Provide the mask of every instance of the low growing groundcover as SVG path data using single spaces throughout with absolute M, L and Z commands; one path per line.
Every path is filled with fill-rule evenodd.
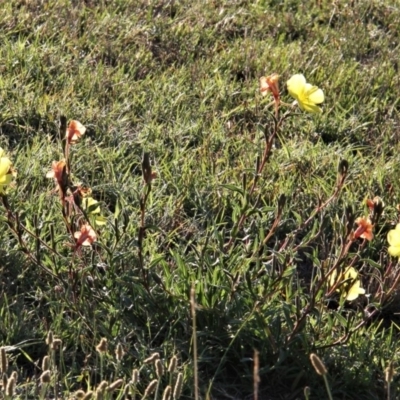
M 341 399 L 396 399 L 399 395 L 400 234 L 399 75 L 398 71 L 400 8 L 397 1 L 326 1 L 302 2 L 298 0 L 214 1 L 119 0 L 42 2 L 11 0 L 2 5 L 0 12 L 0 239 L 0 389 L 4 399 Z

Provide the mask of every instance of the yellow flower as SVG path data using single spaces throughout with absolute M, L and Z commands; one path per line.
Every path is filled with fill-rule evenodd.
M 356 269 L 352 267 L 351 267 L 346 270 L 346 271 L 344 275 L 345 280 L 350 280 L 350 282 L 346 285 L 347 293 L 346 300 L 351 301 L 356 299 L 361 294 L 365 294 L 365 289 L 361 288 L 361 283 L 359 279 L 358 278 L 358 273 Z
M 98 201 L 94 199 L 91 197 L 84 197 L 82 201 L 82 207 L 86 212 L 89 216 L 93 216 L 96 224 L 99 225 L 105 225 L 107 220 L 104 216 L 100 215 L 100 206 L 98 205 Z
M 356 269 L 352 267 L 347 267 L 344 273 L 340 273 L 338 279 L 336 271 L 331 275 L 330 282 L 331 286 L 335 285 L 335 284 L 339 283 L 338 291 L 344 293 L 346 297 L 344 298 L 348 301 L 352 301 L 358 298 L 360 294 L 365 294 L 365 289 L 361 288 L 361 283 L 358 277 L 358 273 Z
M 395 229 L 389 231 L 387 237 L 387 239 L 390 245 L 388 249 L 389 254 L 395 257 L 400 257 L 400 224 L 397 224 L 395 228 Z
M 316 86 L 307 83 L 305 77 L 301 74 L 296 74 L 291 77 L 287 82 L 287 87 L 290 95 L 295 99 L 302 110 L 313 113 L 321 113 L 322 109 L 316 105 L 324 102 L 324 95 L 323 91 Z
M 0 150 L 0 194 L 5 194 L 5 190 L 7 185 L 11 183 L 14 172 L 12 168 L 12 164 L 9 158 L 5 156 L 5 152 L 1 147 Z

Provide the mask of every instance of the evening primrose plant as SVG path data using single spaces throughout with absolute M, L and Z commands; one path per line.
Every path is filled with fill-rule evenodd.
M 9 213 L 10 223 L 28 255 L 47 272 L 61 282 L 59 290 L 72 293 L 71 302 L 78 301 L 78 289 L 88 276 L 85 267 L 87 261 L 98 258 L 98 264 L 104 265 L 101 246 L 96 244 L 107 229 L 107 218 L 102 215 L 100 202 L 92 197 L 92 190 L 79 183 L 74 183 L 74 178 L 80 173 L 74 169 L 73 156 L 74 146 L 84 145 L 81 140 L 87 128 L 79 121 L 73 120 L 67 125 L 66 119 L 62 117 L 60 129 L 64 150 L 60 161 L 54 161 L 46 177 L 53 179 L 60 198 L 62 216 L 66 231 L 72 241 L 73 257 L 69 261 L 68 274 L 62 273 L 60 269 L 50 270 L 41 261 L 40 251 L 32 252 L 24 242 L 20 225 L 11 223 L 18 219 Z M 322 300 L 340 298 L 339 310 L 348 304 L 366 298 L 362 281 L 363 276 L 357 268 L 360 258 L 368 243 L 374 240 L 374 229 L 383 211 L 382 203 L 375 198 L 367 202 L 370 212 L 368 216 L 355 218 L 349 210 L 344 213 L 343 218 L 346 222 L 346 232 L 331 250 L 331 257 L 323 261 L 324 269 L 320 268 L 310 282 L 310 292 L 305 298 L 302 310 L 293 314 L 290 329 L 276 340 L 284 346 L 291 346 L 303 335 L 307 319 L 311 319 L 316 308 L 325 308 Z M 244 232 L 249 231 L 245 223 L 258 206 L 260 199 L 258 195 L 266 166 L 272 159 L 274 145 L 289 118 L 301 118 L 293 106 L 282 101 L 279 86 L 279 75 L 275 73 L 260 79 L 260 91 L 263 96 L 272 95 L 275 113 L 269 117 L 262 116 L 260 122 L 263 128 L 265 142 L 262 157 L 257 157 L 251 181 L 247 185 L 247 174 L 243 175 L 243 192 L 246 198 L 236 216 L 232 217 L 233 225 L 230 231 L 230 236 L 223 245 L 223 254 L 229 258 L 234 254 L 238 255 Z M 350 167 L 348 161 L 341 159 L 338 164 L 336 182 L 331 194 L 320 200 L 313 210 L 288 234 L 275 244 L 275 250 L 286 257 L 285 263 L 280 265 L 281 261 L 275 260 L 277 270 L 269 270 L 272 275 L 276 275 L 276 284 L 264 288 L 264 296 L 280 296 L 292 279 L 292 274 L 286 265 L 295 265 L 297 254 L 317 240 L 321 231 L 309 228 L 338 202 L 346 181 Z M 142 184 L 138 203 L 140 212 L 136 241 L 138 274 L 136 278 L 151 297 L 153 280 L 168 294 L 165 284 L 149 267 L 145 250 L 148 229 L 146 216 L 153 182 L 158 176 L 152 169 L 149 153 L 144 152 L 141 164 Z M 285 216 L 287 196 L 282 193 L 279 197 L 275 216 L 266 234 L 255 240 L 246 236 L 245 241 L 254 240 L 249 256 L 262 264 L 260 269 L 247 273 L 245 285 L 254 286 L 266 272 L 264 265 L 276 259 L 271 249 L 274 238 L 279 235 L 279 229 Z M 318 114 L 323 111 L 318 107 L 325 99 L 322 89 L 307 83 L 303 75 L 295 74 L 287 82 L 287 90 L 301 110 L 313 114 Z M 236 297 L 236 291 L 243 286 L 241 273 L 229 274 L 231 299 Z M 53 239 L 49 246 L 40 238 L 40 231 L 36 230 L 34 237 L 38 243 L 48 248 L 53 257 L 62 257 Z M 378 313 L 376 308 L 353 329 L 352 333 L 363 328 Z M 398 244 L 395 230 L 388 233 L 389 253 L 398 255 L 392 248 Z M 8 175 L 11 170 L 11 163 L 5 156 L 3 163 L 4 183 L 10 183 Z M 348 336 L 343 336 L 333 342 L 332 346 L 340 345 Z M 145 389 L 145 394 L 157 389 L 157 383 Z M 358 253 L 352 254 L 351 248 L 358 245 Z M 212 391 L 214 379 L 210 381 L 208 393 Z M 258 305 L 251 313 L 259 313 Z M 113 230 L 118 228 L 115 218 Z M 87 282 L 94 282 L 92 275 Z M 306 234 L 306 240 L 299 239 Z M 192 353 L 197 354 L 197 348 Z
M 66 119 L 62 116 L 60 127 L 60 135 L 63 139 L 64 160 L 58 161 L 53 161 L 51 170 L 45 176 L 49 178 L 54 178 L 55 183 L 60 195 L 63 217 L 67 230 L 71 235 L 75 243 L 74 245 L 75 251 L 80 249 L 83 246 L 91 246 L 97 239 L 98 234 L 90 223 L 93 221 L 95 225 L 104 226 L 108 220 L 101 214 L 99 202 L 91 196 L 91 189 L 72 182 L 71 161 L 71 146 L 76 145 L 80 140 L 86 131 L 86 127 L 80 122 L 76 120 L 72 120 L 66 126 Z
M 400 12 L 394 1 L 353 2 L 308 2 L 306 8 L 300 0 L 248 2 L 150 2 L 126 1 L 46 2 L 45 9 L 26 1 L 3 2 L 0 35 L 2 40 L 0 145 L 7 151 L 0 156 L 0 180 L 3 223 L 0 258 L 0 345 L 3 349 L 1 397 L 27 399 L 47 398 L 148 399 L 299 398 L 305 385 L 309 399 L 327 398 L 322 377 L 312 373 L 314 366 L 328 384 L 333 398 L 368 400 L 385 398 L 384 382 L 391 385 L 391 398 L 399 397 L 399 378 L 393 370 L 385 377 L 385 366 L 400 364 L 398 329 L 400 273 L 396 227 L 400 220 L 396 205 L 399 195 L 400 156 L 397 151 L 399 137 L 397 49 Z M 55 350 L 40 343 L 50 329 L 63 344 Z M 18 170 L 18 179 L 10 178 L 10 161 Z

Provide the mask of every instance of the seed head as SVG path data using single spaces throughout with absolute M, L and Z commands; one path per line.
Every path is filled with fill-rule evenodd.
M 161 378 L 164 373 L 164 368 L 160 359 L 157 359 L 155 363 L 156 374 L 159 380 Z
M 388 366 L 385 370 L 385 380 L 387 383 L 391 383 L 392 380 L 395 372 L 394 368 L 394 364 L 393 361 L 391 361 Z
M 50 383 L 51 379 L 51 374 L 50 370 L 46 370 L 41 374 L 40 379 L 41 383 L 44 384 Z
M 84 398 L 86 394 L 83 390 L 79 390 L 75 392 L 75 397 L 80 400 Z
M 3 373 L 2 376 L 2 387 L 5 388 L 7 387 L 8 379 L 8 375 L 5 373 Z
M 168 385 L 165 389 L 163 395 L 162 400 L 170 400 L 171 396 L 172 389 L 170 385 Z
M 324 364 L 320 358 L 314 353 L 310 354 L 310 359 L 313 366 L 316 372 L 320 375 L 325 375 L 327 374 L 327 370 Z
M 132 372 L 132 376 L 131 383 L 134 385 L 138 383 L 139 379 L 139 373 L 138 369 L 134 369 Z
M 13 371 L 11 374 L 11 378 L 13 378 L 15 382 L 16 384 L 18 380 L 18 373 L 17 371 Z
M 62 340 L 58 338 L 54 338 L 52 343 L 51 346 L 52 350 L 59 350 L 57 349 L 61 348 L 62 344 Z
M 177 361 L 178 361 L 176 356 L 175 355 L 171 358 L 168 368 L 168 372 L 172 374 L 173 373 L 175 372 L 177 365 Z
M 13 377 L 10 377 L 10 379 L 8 379 L 8 382 L 6 388 L 6 396 L 12 397 L 14 395 L 15 387 L 15 381 Z
M 45 371 L 50 369 L 50 357 L 47 355 L 43 358 L 42 363 L 42 371 Z
M 83 400 L 90 400 L 93 396 L 94 392 L 92 391 L 90 391 L 86 393 L 82 399 Z
M 46 338 L 46 344 L 50 346 L 52 344 L 53 340 L 53 332 L 51 331 L 49 331 Z
M 1 357 L 0 364 L 0 372 L 5 373 L 7 372 L 8 368 L 8 361 L 6 353 L 6 351 L 5 347 L 1 347 L 0 350 L 0 359 Z
M 119 379 L 115 381 L 107 388 L 108 392 L 112 392 L 117 389 L 121 387 L 123 383 L 123 379 Z
M 99 384 L 99 385 L 96 391 L 96 394 L 103 394 L 107 388 L 108 386 L 108 382 L 104 380 Z
M 153 379 L 148 385 L 146 389 L 144 394 L 144 398 L 145 398 L 152 394 L 155 390 L 158 383 L 158 381 L 157 379 Z
M 183 374 L 181 373 L 179 373 L 174 387 L 173 398 L 175 400 L 179 399 L 180 396 L 182 391 L 183 383 Z
M 100 343 L 96 346 L 96 350 L 102 355 L 107 352 L 108 348 L 108 342 L 106 338 L 102 338 L 100 341 Z
M 154 353 L 149 357 L 143 361 L 144 364 L 148 364 L 155 363 L 156 360 L 160 359 L 160 357 L 159 353 L 155 352 L 157 353 Z
M 115 353 L 117 361 L 120 362 L 125 354 L 123 347 L 121 343 L 118 343 Z
M 130 394 L 130 390 L 131 388 L 129 383 L 125 385 L 124 390 L 124 398 L 128 398 L 129 394 Z

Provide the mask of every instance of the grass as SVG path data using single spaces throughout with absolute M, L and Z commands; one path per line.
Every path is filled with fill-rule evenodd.
M 396 371 L 399 361 L 399 267 L 396 259 L 388 255 L 387 233 L 399 222 L 399 103 L 400 93 L 398 66 L 400 9 L 396 1 L 316 1 L 305 4 L 299 0 L 221 1 L 60 1 L 41 4 L 26 0 L 11 0 L 0 9 L 0 142 L 19 173 L 3 198 L 0 261 L 0 341 L 8 362 L 0 367 L 14 387 L 1 386 L 4 397 L 22 399 L 57 398 L 110 398 L 163 398 L 181 388 L 171 399 L 325 399 L 327 381 L 334 399 L 368 399 L 397 398 L 400 388 Z M 90 189 L 108 223 L 96 227 L 91 210 L 69 212 L 46 175 L 54 161 L 63 160 L 65 144 L 59 126 L 62 117 L 84 123 L 87 133 L 70 148 L 70 189 L 80 183 Z M 303 73 L 309 81 L 323 89 L 326 99 L 320 116 L 293 109 L 276 131 L 273 112 L 259 92 L 259 77 L 279 73 L 282 101 L 291 102 L 285 83 L 293 74 Z M 380 196 L 385 204 L 383 215 L 374 219 L 374 240 L 354 239 L 355 218 L 369 215 L 365 200 Z M 346 302 L 346 281 L 333 289 L 329 277 L 351 265 L 356 269 L 366 294 Z M 96 229 L 97 242 L 79 250 L 73 235 L 85 221 Z M 315 353 L 328 372 L 320 377 L 309 359 Z M 267 141 L 272 145 L 264 168 L 257 174 Z M 156 179 L 143 178 L 143 170 L 157 173 Z M 102 339 L 108 340 L 106 352 L 98 348 Z M 61 343 L 48 340 L 49 331 Z M 172 358 L 177 366 L 169 370 Z

